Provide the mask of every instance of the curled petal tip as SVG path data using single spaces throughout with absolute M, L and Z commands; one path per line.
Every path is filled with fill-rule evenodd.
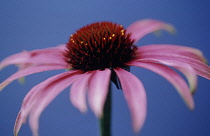
M 14 136 L 18 136 L 19 132 L 20 131 L 16 132 L 14 130 Z
M 195 106 L 194 103 L 194 101 L 190 102 L 192 103 L 187 102 L 189 103 L 186 103 L 190 111 L 193 111 Z
M 19 131 L 23 123 L 25 123 L 25 120 L 21 120 L 21 116 L 20 118 L 21 114 L 21 111 L 18 115 L 18 116 L 15 123 L 14 130 L 14 136 L 18 136 Z
M 3 62 L 2 60 L 0 63 L 0 72 L 5 66 Z
M 133 126 L 133 131 L 134 133 L 138 133 L 139 132 L 141 128 Z
M 165 30 L 171 34 L 176 34 L 176 32 L 175 28 L 171 25 L 166 24 Z M 163 35 L 162 34 L 161 30 L 156 30 L 158 31 L 154 31 L 155 36 L 159 37 Z
M 196 88 L 191 88 L 193 89 L 189 89 L 191 90 L 191 94 L 194 95 L 196 91 Z
M 175 34 L 176 33 L 176 29 L 171 25 L 170 24 L 166 24 L 165 27 L 166 30 L 172 34 Z
M 1 91 L 10 83 L 12 82 L 8 81 L 6 82 L 4 82 L 0 84 L 0 91 Z
M 169 24 L 164 24 L 163 27 L 163 29 L 171 34 L 176 34 L 176 30 L 174 26 Z M 153 33 L 157 36 L 160 36 L 161 34 L 161 30 L 158 30 Z
M 18 133 L 14 131 L 14 136 L 18 136 Z
M 194 109 L 194 105 L 193 105 L 189 107 L 190 111 L 193 111 Z

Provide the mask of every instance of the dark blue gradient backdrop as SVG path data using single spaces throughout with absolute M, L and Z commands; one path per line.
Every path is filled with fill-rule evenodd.
M 166 43 L 184 45 L 197 48 L 202 50 L 207 59 L 210 60 L 210 3 L 206 0 L 162 0 L 158 1 L 150 0 L 108 0 L 104 1 L 100 0 L 0 0 L 0 61 L 6 57 L 24 50 L 29 50 L 45 48 L 68 42 L 69 36 L 84 25 L 98 21 L 110 21 L 122 24 L 126 27 L 133 22 L 140 19 L 150 18 L 164 21 L 172 24 L 176 27 L 177 33 L 173 35 L 163 32 L 161 36 L 156 36 L 153 34 L 148 35 L 138 42 L 138 46 L 155 43 Z M 137 134 L 133 133 L 130 115 L 127 105 L 122 92 L 113 87 L 113 111 L 112 130 L 113 136 L 210 136 L 210 81 L 199 76 L 197 92 L 194 96 L 195 104 L 195 110 L 191 111 L 187 108 L 175 89 L 165 79 L 150 71 L 140 68 L 132 67 L 131 72 L 137 76 L 143 83 L 147 93 L 148 105 L 148 111 L 146 121 L 141 131 Z M 40 136 L 98 136 L 99 132 L 98 121 L 90 109 L 84 114 L 80 113 L 69 101 L 69 87 L 59 95 L 44 111 L 40 119 Z M 12 136 L 14 123 L 24 97 L 31 88 L 51 76 L 63 72 L 63 70 L 40 73 L 28 76 L 26 78 L 25 84 L 19 84 L 17 80 L 13 82 L 0 93 L 0 136 Z M 17 70 L 15 66 L 10 66 L 0 71 L 0 81 L 1 82 Z M 31 132 L 27 121 L 22 127 L 19 136 L 30 136 Z

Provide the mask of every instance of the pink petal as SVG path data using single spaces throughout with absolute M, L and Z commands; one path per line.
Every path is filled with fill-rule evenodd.
M 90 78 L 94 72 L 88 72 L 84 74 L 77 80 L 72 84 L 70 92 L 70 99 L 73 105 L 78 108 L 81 112 L 85 112 L 87 110 L 86 101 L 86 91 L 88 83 L 88 82 Z
M 168 62 L 174 61 L 175 63 L 177 62 L 181 62 L 186 64 L 190 66 L 195 70 L 196 74 L 201 76 L 210 80 L 210 67 L 202 62 L 202 61 L 197 60 L 193 58 L 177 55 L 170 54 L 164 53 L 166 54 L 157 54 L 153 53 L 155 54 L 148 54 L 150 55 L 146 54 L 148 55 L 144 54 L 141 54 L 141 59 L 140 59 L 138 60 L 142 60 L 142 59 L 148 61 L 148 62 L 150 61 L 154 62 L 155 60 L 156 62 L 160 61 L 164 62 L 163 61 L 167 63 Z
M 174 71 L 168 67 L 161 64 L 153 63 L 149 63 L 133 61 L 129 65 L 137 66 L 140 67 L 148 69 L 160 75 L 169 81 L 177 90 L 189 108 L 192 109 L 194 108 L 194 102 L 191 94 L 187 84 L 186 83 L 182 78 L 180 75 L 179 75 Z
M 139 60 L 137 61 L 144 62 L 149 62 L 160 63 L 166 65 L 171 66 L 177 69 L 185 75 L 187 79 L 190 86 L 190 89 L 193 94 L 196 90 L 197 84 L 197 76 L 195 71 L 190 65 L 183 62 L 171 60 L 172 61 L 166 61 L 154 59 L 146 59 L 148 58 L 144 56 L 151 55 L 151 54 L 153 55 L 158 53 L 163 55 L 166 54 L 170 53 L 170 55 L 175 55 L 179 54 L 179 55 L 185 57 L 189 57 L 184 55 L 187 55 L 185 54 L 180 54 L 184 52 L 185 52 L 185 50 L 190 52 L 197 51 L 195 50 L 197 49 L 193 50 L 193 48 L 189 48 L 189 51 L 188 49 L 188 47 L 176 46 L 172 46 L 162 45 L 158 46 L 148 45 L 143 48 L 139 47 L 137 52 L 138 58 L 135 58 Z M 202 61 L 199 59 L 198 59 L 198 60 Z M 141 48 L 142 50 L 139 49 Z M 193 56 L 195 56 L 194 54 Z M 159 47 L 161 48 L 158 48 Z
M 16 64 L 14 65 L 27 64 L 33 65 L 44 64 L 64 64 L 65 62 L 64 58 L 63 57 L 63 53 L 65 50 L 65 45 L 63 45 L 59 46 L 50 48 L 36 50 L 30 51 L 24 51 L 20 53 L 18 53 L 8 57 L 1 62 L 0 65 L 0 69 L 9 65 Z
M 100 70 L 96 70 L 92 77 L 90 79 L 89 86 L 88 95 L 90 106 L 93 111 L 98 118 L 102 116 L 102 113 L 105 101 L 107 96 L 109 84 L 110 84 L 110 79 L 111 71 L 108 69 L 106 69 L 102 71 Z
M 127 33 L 131 33 L 131 38 L 135 40 L 135 42 L 136 42 L 144 36 L 148 34 L 162 29 L 165 30 L 169 31 L 170 32 L 174 32 L 174 27 L 169 24 L 167 24 L 163 22 L 155 20 L 147 19 L 148 20 L 143 20 L 137 21 L 132 24 L 126 29 Z
M 14 136 L 18 136 L 18 133 L 22 125 L 22 124 L 26 122 L 26 117 L 23 118 L 23 116 L 26 116 L 21 114 L 23 113 L 20 111 L 19 110 L 18 116 L 17 116 L 14 128 L 14 133 L 13 131 L 14 135 Z
M 48 79 L 34 87 L 26 96 L 24 99 L 21 109 L 16 120 L 15 126 L 14 129 L 14 134 L 17 135 L 19 130 L 21 126 L 25 121 L 30 111 L 30 118 L 29 122 L 34 136 L 37 136 L 38 132 L 38 120 L 40 115 L 47 105 L 62 91 L 78 78 L 82 73 L 79 71 L 67 71 L 67 72 L 54 76 Z
M 22 51 L 24 52 L 18 53 L 8 57 L 1 62 L 0 65 L 0 69 L 1 69 L 9 65 L 15 64 L 19 64 L 25 62 L 30 56 L 26 51 Z
M 171 62 L 166 62 L 168 63 L 164 63 L 167 64 L 169 66 L 171 66 L 177 69 L 184 74 L 188 81 L 190 88 L 192 94 L 194 94 L 196 90 L 197 86 L 197 76 L 195 71 L 191 66 L 184 63 L 175 62 L 177 63 Z
M 62 65 L 43 65 L 39 66 L 29 67 L 21 70 L 17 72 L 8 78 L 3 82 L 0 85 L 0 91 L 10 83 L 15 80 L 22 77 L 36 73 L 45 71 L 54 70 L 61 69 L 65 69 L 66 67 Z
M 139 47 L 137 52 L 138 52 L 140 58 L 141 56 L 141 54 L 170 54 L 184 56 L 196 59 L 197 60 L 201 61 L 205 63 L 206 61 L 206 60 L 203 55 L 201 51 L 197 49 L 185 46 L 176 45 L 166 44 L 155 44 L 151 45 L 147 45 Z
M 121 84 L 124 94 L 126 100 L 130 109 L 133 123 L 134 130 L 135 132 L 139 131 L 142 127 L 144 123 L 146 116 L 146 108 L 147 106 L 145 89 L 144 89 L 143 85 L 140 80 L 130 73 L 120 68 L 114 70 L 116 72 Z

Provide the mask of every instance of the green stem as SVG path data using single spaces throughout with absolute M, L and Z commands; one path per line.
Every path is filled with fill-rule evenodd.
M 108 92 L 106 100 L 103 111 L 103 115 L 100 120 L 100 124 L 101 136 L 111 136 L 111 102 L 112 104 L 111 95 L 111 83 L 110 83 Z

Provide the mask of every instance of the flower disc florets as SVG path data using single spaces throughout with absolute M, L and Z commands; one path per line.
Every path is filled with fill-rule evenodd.
M 137 47 L 133 45 L 134 41 L 130 38 L 130 34 L 127 34 L 125 29 L 124 29 L 122 25 L 115 24 L 110 22 L 97 22 L 99 23 L 94 23 L 86 26 L 80 29 L 70 36 L 69 42 L 67 44 L 67 49 L 68 49 L 65 54 L 66 62 L 74 69 L 79 69 L 85 71 L 91 71 L 93 70 L 109 68 L 110 69 L 114 68 L 119 67 L 123 68 L 126 67 L 125 63 L 129 61 L 134 57 L 135 51 Z

